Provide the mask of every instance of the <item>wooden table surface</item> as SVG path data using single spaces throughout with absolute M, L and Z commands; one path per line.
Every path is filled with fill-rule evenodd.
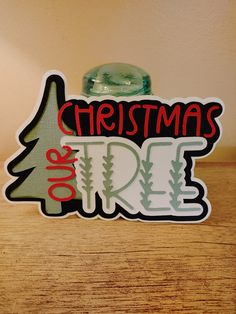
M 0 313 L 43 313 L 174 313 L 212 313 L 217 314 L 236 313 L 236 168 L 236 164 L 216 164 L 198 163 L 196 171 L 197 176 L 206 182 L 209 191 L 208 195 L 213 208 L 210 218 L 202 224 L 180 224 L 128 222 L 122 219 L 108 222 L 99 220 L 87 221 L 77 217 L 55 220 L 47 219 L 39 215 L 36 205 L 10 204 L 2 199 L 0 214 Z M 1 185 L 7 181 L 7 175 L 2 171 L 0 177 Z

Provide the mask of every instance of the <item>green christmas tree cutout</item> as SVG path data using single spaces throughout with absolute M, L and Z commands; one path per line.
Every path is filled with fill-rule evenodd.
M 41 201 L 41 208 L 45 214 L 60 214 L 62 211 L 61 203 L 51 198 L 48 192 L 53 183 L 48 181 L 49 178 L 64 178 L 69 176 L 68 170 L 47 170 L 46 167 L 53 165 L 46 159 L 46 152 L 50 149 L 56 149 L 63 157 L 67 151 L 60 146 L 60 141 L 63 134 L 59 129 L 57 120 L 59 96 L 62 102 L 65 95 L 59 95 L 59 88 L 57 84 L 62 83 L 64 88 L 64 83 L 58 82 L 61 78 L 57 76 L 55 81 L 52 75 L 46 84 L 40 107 L 35 117 L 32 121 L 21 133 L 19 137 L 21 142 L 26 148 L 20 155 L 9 164 L 8 169 L 12 175 L 19 178 L 7 188 L 6 192 L 10 200 L 21 201 Z M 68 197 L 68 189 L 58 188 L 53 191 L 58 198 Z M 81 198 L 81 194 L 77 191 L 76 177 L 70 180 L 65 182 L 71 185 L 76 192 L 76 198 Z M 69 159 L 74 159 L 74 153 L 72 153 Z M 73 167 L 72 163 L 67 165 Z

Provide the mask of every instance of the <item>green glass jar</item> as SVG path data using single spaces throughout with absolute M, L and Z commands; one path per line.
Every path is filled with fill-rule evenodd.
M 98 66 L 92 69 L 85 74 L 83 78 L 82 91 L 82 95 L 87 97 L 92 96 L 102 96 L 104 95 L 121 96 L 149 95 L 152 94 L 151 89 L 151 80 L 149 74 L 142 69 L 133 65 L 121 63 L 111 63 Z

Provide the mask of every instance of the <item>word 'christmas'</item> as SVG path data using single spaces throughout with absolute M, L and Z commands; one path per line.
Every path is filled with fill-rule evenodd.
M 119 136 L 127 137 L 133 140 L 137 136 L 143 140 L 149 137 L 153 137 L 166 135 L 176 137 L 197 136 L 201 136 L 207 139 L 215 136 L 217 128 L 216 120 L 214 119 L 217 114 L 218 116 L 221 109 L 219 104 L 209 104 L 203 105 L 197 102 L 193 102 L 188 104 L 178 103 L 168 106 L 157 101 L 149 100 L 129 103 L 121 102 L 117 103 L 113 101 L 93 102 L 89 104 L 80 100 L 81 101 L 66 102 L 60 109 L 58 115 L 58 124 L 62 132 L 67 135 L 74 135 L 73 131 L 66 129 L 63 125 L 63 121 L 76 131 L 77 135 L 82 136 L 94 135 Z

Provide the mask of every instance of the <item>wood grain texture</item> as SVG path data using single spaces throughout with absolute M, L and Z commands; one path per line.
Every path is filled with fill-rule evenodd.
M 0 222 L 0 314 L 17 313 L 124 313 L 236 313 L 236 164 L 210 164 L 202 163 L 197 166 L 196 175 L 207 183 L 209 192 L 208 196 L 212 204 L 213 210 L 209 219 L 205 223 L 188 225 L 178 224 L 129 222 L 122 219 L 108 222 L 99 220 L 89 221 L 75 217 L 59 220 L 50 220 L 39 215 L 36 205 L 11 204 L 1 199 Z M 8 180 L 2 169 L 0 177 L 1 185 Z

